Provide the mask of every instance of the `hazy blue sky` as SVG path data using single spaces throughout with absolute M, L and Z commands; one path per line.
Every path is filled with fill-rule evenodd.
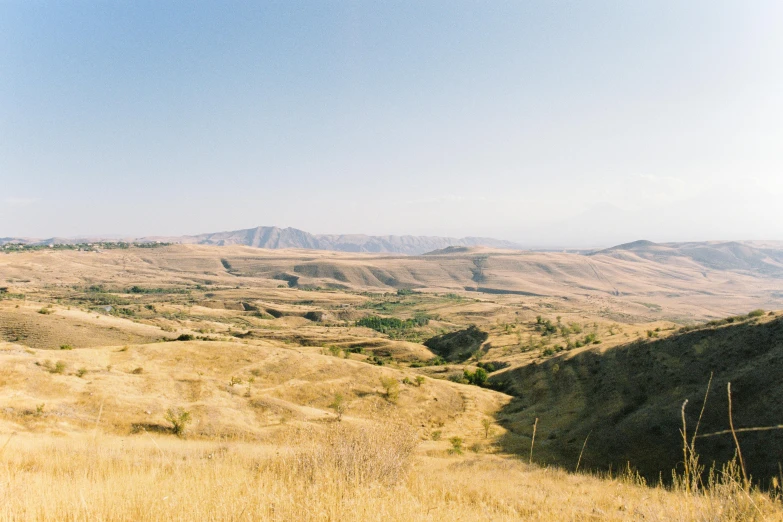
M 783 239 L 783 1 L 710 1 L 328 2 L 150 2 L 1 0 L 0 5 L 0 236 L 148 235 L 197 233 L 267 225 L 292 226 L 316 233 L 487 235 L 539 245 L 602 245 L 630 240 Z

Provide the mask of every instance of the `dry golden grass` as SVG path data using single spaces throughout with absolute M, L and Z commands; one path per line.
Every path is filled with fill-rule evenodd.
M 37 520 L 44 521 L 99 520 L 201 521 L 205 520 L 356 521 L 422 520 L 441 521 L 464 520 L 614 520 L 711 521 L 782 520 L 780 504 L 759 493 L 747 494 L 738 488 L 717 488 L 702 496 L 640 486 L 629 478 L 605 479 L 530 466 L 514 458 L 486 455 L 437 458 L 411 455 L 414 441 L 391 426 L 380 425 L 359 429 L 339 429 L 317 436 L 300 438 L 286 445 L 271 447 L 238 442 L 190 441 L 167 437 L 118 438 L 113 436 L 35 437 L 20 434 L 12 439 L 0 457 L 0 520 Z

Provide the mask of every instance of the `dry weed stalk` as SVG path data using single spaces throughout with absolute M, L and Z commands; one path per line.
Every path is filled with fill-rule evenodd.
M 579 456 L 576 466 L 575 471 L 575 473 L 578 472 L 579 468 L 585 448 L 590 435 L 592 433 L 592 429 L 588 434 L 585 439 L 581 450 Z
M 532 464 L 533 451 L 536 433 L 538 421 L 540 419 L 536 418 L 534 423 L 532 436 L 529 460 L 529 464 Z
M 743 480 L 743 485 L 745 490 L 750 490 L 750 484 L 747 475 L 743 457 L 742 456 L 740 445 L 736 433 L 733 422 L 731 391 L 731 382 L 727 383 L 728 405 L 728 412 L 730 429 L 734 440 Z

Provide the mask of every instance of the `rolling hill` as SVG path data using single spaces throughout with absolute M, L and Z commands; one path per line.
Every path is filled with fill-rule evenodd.
M 783 425 L 783 416 L 778 406 L 783 400 L 783 317 L 771 314 L 754 318 L 736 318 L 659 339 L 650 338 L 607 349 L 596 347 L 577 353 L 566 352 L 541 363 L 509 368 L 495 373 L 490 378 L 518 398 L 499 416 L 509 431 L 505 439 L 506 448 L 526 455 L 530 445 L 531 426 L 538 418 L 537 454 L 543 462 L 555 462 L 567 467 L 575 465 L 586 442 L 581 465 L 598 469 L 622 469 L 629 462 L 652 481 L 682 464 L 681 407 L 686 399 L 685 417 L 690 435 L 699 421 L 699 413 L 712 375 L 710 391 L 698 429 L 702 437 L 696 440 L 696 449 L 707 468 L 714 462 L 725 463 L 734 457 L 735 447 L 729 429 L 727 384 L 731 382 L 734 422 L 738 430 Z M 757 479 L 767 481 L 778 475 L 783 445 L 783 431 L 743 431 L 738 434 L 748 473 Z
M 717 242 L 657 243 L 641 240 L 616 246 L 587 254 L 593 256 L 602 255 L 615 257 L 619 259 L 631 259 L 635 256 L 645 259 L 661 262 L 689 261 L 713 270 L 735 270 L 755 272 L 776 277 L 783 277 L 783 244 L 772 242 L 763 243 L 730 241 L 726 242 Z

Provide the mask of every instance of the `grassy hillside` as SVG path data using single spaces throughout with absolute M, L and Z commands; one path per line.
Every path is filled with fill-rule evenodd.
M 766 316 L 699 328 L 660 339 L 651 338 L 604 350 L 596 348 L 573 355 L 568 352 L 542 362 L 495 373 L 490 379 L 506 384 L 505 389 L 517 397 L 500 415 L 501 423 L 510 430 L 503 442 L 505 449 L 525 454 L 529 451 L 534 421 L 538 418 L 536 454 L 537 461 L 574 467 L 587 438 L 581 465 L 598 469 L 621 469 L 629 463 L 650 478 L 657 478 L 660 472 L 666 479 L 674 468 L 682 469 L 681 406 L 687 400 L 685 413 L 689 434 L 695 429 L 711 373 L 714 377 L 698 433 L 704 435 L 729 429 L 727 383 L 732 382 L 733 417 L 736 429 L 783 424 L 783 386 L 783 317 Z M 749 474 L 766 483 L 780 475 L 780 457 L 783 453 L 783 430 L 739 433 L 739 440 Z M 730 433 L 696 439 L 696 449 L 705 464 L 726 462 L 734 456 L 735 446 Z

